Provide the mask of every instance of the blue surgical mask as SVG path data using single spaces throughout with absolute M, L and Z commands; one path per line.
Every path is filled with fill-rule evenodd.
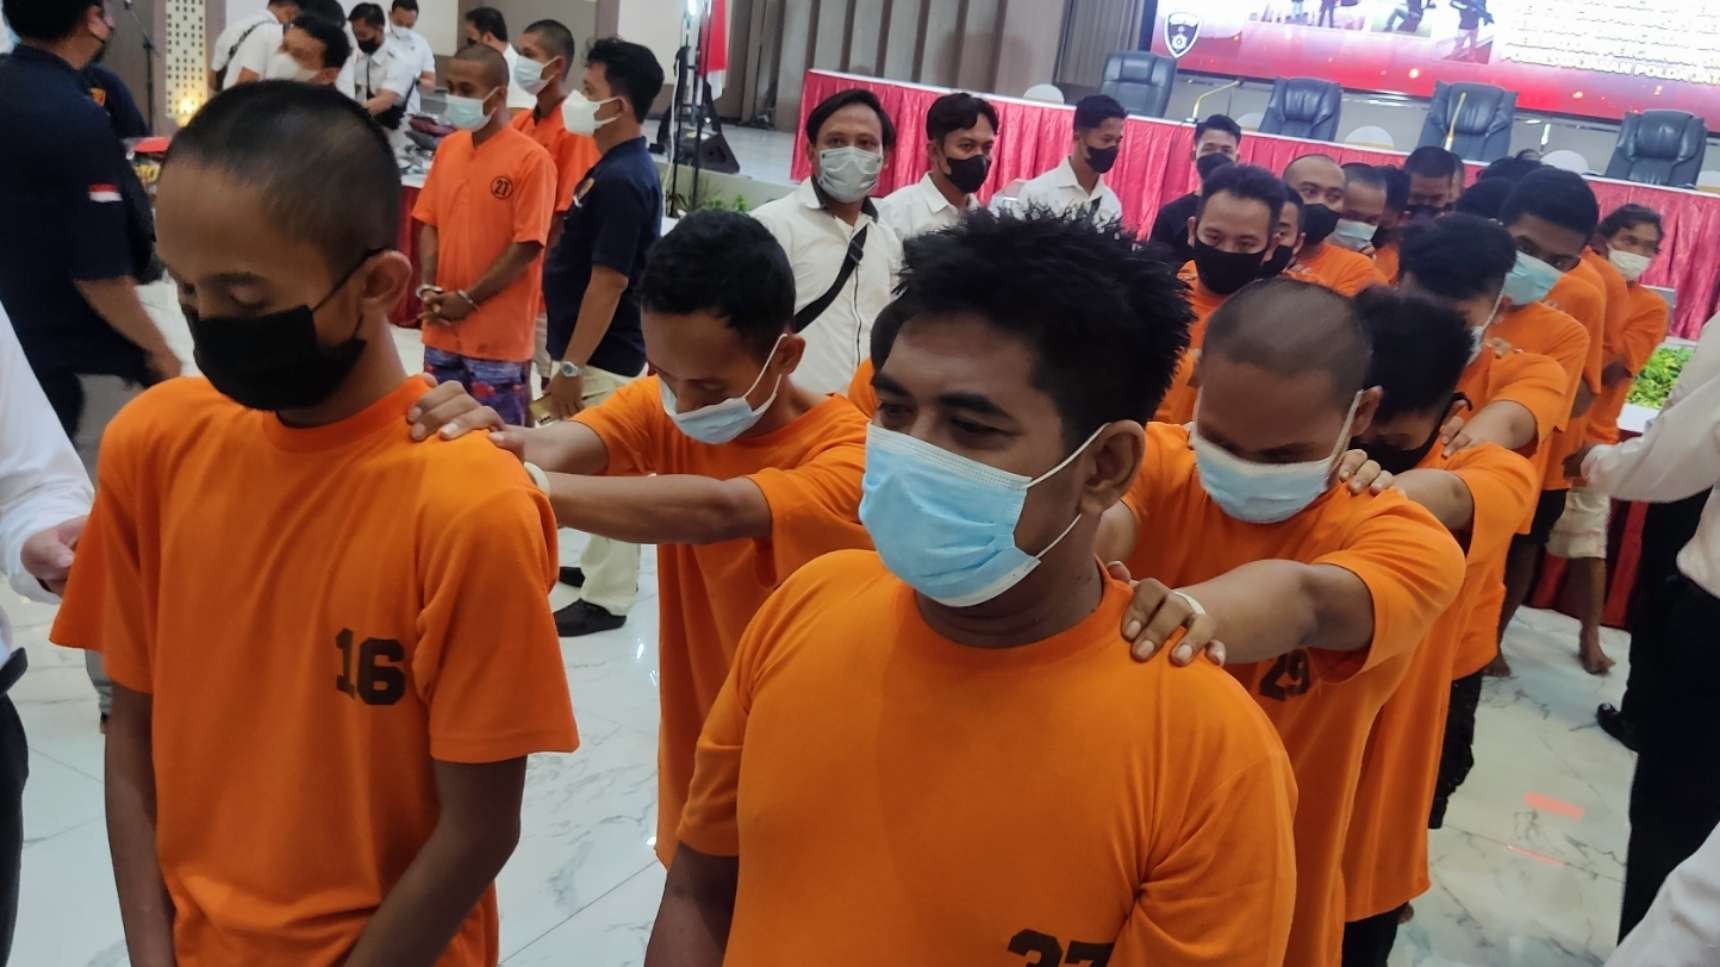
M 1515 306 L 1528 305 L 1545 298 L 1564 273 L 1542 260 L 1522 252 L 1517 252 L 1515 264 L 1505 280 L 1503 296 Z
M 1023 580 L 1081 519 L 1078 513 L 1058 537 L 1032 555 L 1017 547 L 1014 535 L 1030 488 L 1062 471 L 1096 439 L 1103 426 L 1053 469 L 1033 478 L 995 468 L 904 434 L 873 424 L 869 426 L 859 515 L 884 563 L 893 574 L 928 598 L 950 607 L 970 607 L 994 599 Z
M 1348 442 L 1356 410 L 1361 398 L 1359 392 L 1352 403 L 1333 451 L 1327 458 L 1295 464 L 1266 464 L 1249 461 L 1232 454 L 1203 437 L 1197 424 L 1191 432 L 1190 442 L 1196 456 L 1197 470 L 1202 487 L 1228 517 L 1253 524 L 1273 524 L 1289 519 L 1308 507 L 1328 489 L 1333 464 Z
M 1339 219 L 1328 240 L 1350 251 L 1358 251 L 1372 244 L 1374 235 L 1378 231 L 1377 227 L 1357 220 Z
M 745 399 L 755 389 L 766 371 L 762 369 L 753 384 L 740 396 L 684 413 L 677 412 L 677 398 L 666 382 L 659 378 L 660 396 L 665 411 L 683 434 L 699 442 L 711 445 L 726 444 L 736 439 L 754 426 L 777 398 L 781 382 L 780 375 L 769 398 L 755 410 Z M 770 358 L 784 336 L 780 336 L 767 357 L 766 370 Z
M 474 131 L 483 127 L 490 119 L 490 115 L 483 110 L 483 99 L 460 96 L 450 94 L 446 96 L 446 106 L 443 113 L 443 118 L 448 125 L 461 130 Z
M 549 80 L 543 76 L 544 69 L 549 65 L 531 59 L 521 55 L 515 62 L 512 73 L 514 83 L 527 92 L 535 96 L 548 85 Z

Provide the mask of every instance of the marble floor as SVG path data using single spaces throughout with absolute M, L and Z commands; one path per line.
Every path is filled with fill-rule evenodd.
M 1626 637 L 1608 631 L 1605 646 L 1621 663 L 1608 678 L 1591 678 L 1574 662 L 1575 622 L 1556 614 L 1525 610 L 1513 626 L 1506 644 L 1517 675 L 1488 682 L 1480 715 L 1476 768 L 1451 805 L 1446 829 L 1432 835 L 1433 889 L 1416 903 L 1416 918 L 1401 931 L 1392 967 L 1540 967 L 1602 963 L 1614 944 L 1627 828 L 1625 811 L 1633 757 L 1596 728 L 1592 709 L 1601 701 L 1617 701 L 1624 685 Z M 646 550 L 638 604 L 623 629 L 562 643 L 564 663 L 583 742 L 578 754 L 535 758 L 528 775 L 522 842 L 499 880 L 503 958 L 508 967 L 621 967 L 640 963 L 664 879 L 653 853 L 658 632 L 654 555 Z M 13 963 L 30 967 L 125 964 L 126 960 L 105 835 L 101 777 L 103 744 L 81 658 L 46 643 L 52 608 L 17 600 L 7 591 L 5 605 L 32 666 L 13 691 L 31 747 L 31 776 L 26 789 L 22 900 Z M 187 359 L 190 346 L 168 288 L 154 286 L 147 299 Z M 401 331 L 396 340 L 410 367 L 422 358 L 415 333 Z M 584 538 L 564 531 L 562 558 L 575 563 Z M 574 590 L 558 586 L 551 604 L 572 601 Z

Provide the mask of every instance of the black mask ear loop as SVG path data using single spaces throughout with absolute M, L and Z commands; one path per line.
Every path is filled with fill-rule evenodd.
M 334 297 L 364 266 L 373 257 L 389 250 L 385 247 L 367 249 L 356 263 L 336 282 L 322 300 L 311 308 L 312 316 L 331 301 Z M 348 339 L 356 339 L 359 331 L 363 325 L 363 316 L 361 312 L 352 334 Z

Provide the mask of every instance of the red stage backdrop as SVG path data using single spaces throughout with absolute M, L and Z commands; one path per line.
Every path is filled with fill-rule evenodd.
M 1629 201 L 1649 206 L 1664 215 L 1666 231 L 1662 254 L 1643 281 L 1675 289 L 1678 296 L 1673 332 L 1693 339 L 1720 302 L 1720 196 L 1603 179 L 1590 179 L 1603 213 Z M 1192 125 L 1133 116 L 1128 120 L 1123 150 L 1107 181 L 1123 202 L 1126 223 L 1144 230 L 1162 204 L 1193 189 L 1196 180 L 1190 153 Z M 792 166 L 792 177 L 803 180 L 811 172 L 804 139 L 804 118 L 823 98 L 846 88 L 862 87 L 877 95 L 898 128 L 898 143 L 881 176 L 876 194 L 880 196 L 921 178 L 928 169 L 923 122 L 931 102 L 949 90 L 818 70 L 807 71 Z M 987 95 L 999 113 L 1001 130 L 991 176 L 980 194 L 983 201 L 1015 180 L 1032 178 L 1060 162 L 1071 148 L 1073 108 Z M 1279 172 L 1298 155 L 1318 151 L 1345 161 L 1400 165 L 1404 154 L 1250 133 L 1242 141 L 1241 160 Z M 1319 0 L 1307 0 L 1307 7 L 1318 9 Z
M 1337 81 L 1347 88 L 1430 96 L 1436 81 L 1487 83 L 1517 91 L 1520 108 L 1613 119 L 1648 108 L 1676 108 L 1713 119 L 1720 105 L 1720 1 L 1700 0 L 1347 0 L 1326 10 L 1321 0 L 1160 0 L 1151 49 L 1178 58 L 1181 69 L 1267 79 L 1290 76 L 1315 76 Z

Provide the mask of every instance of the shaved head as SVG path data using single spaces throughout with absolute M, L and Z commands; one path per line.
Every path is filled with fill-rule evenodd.
M 1355 394 L 1364 388 L 1371 361 L 1371 346 L 1353 301 L 1322 286 L 1281 278 L 1248 284 L 1223 304 L 1209 319 L 1203 352 L 1288 376 L 1322 370 L 1330 376 L 1334 402 L 1347 407 Z
M 494 49 L 482 44 L 473 44 L 459 49 L 453 57 L 454 61 L 476 65 L 483 83 L 489 87 L 506 87 L 510 82 L 509 69 L 503 55 Z

